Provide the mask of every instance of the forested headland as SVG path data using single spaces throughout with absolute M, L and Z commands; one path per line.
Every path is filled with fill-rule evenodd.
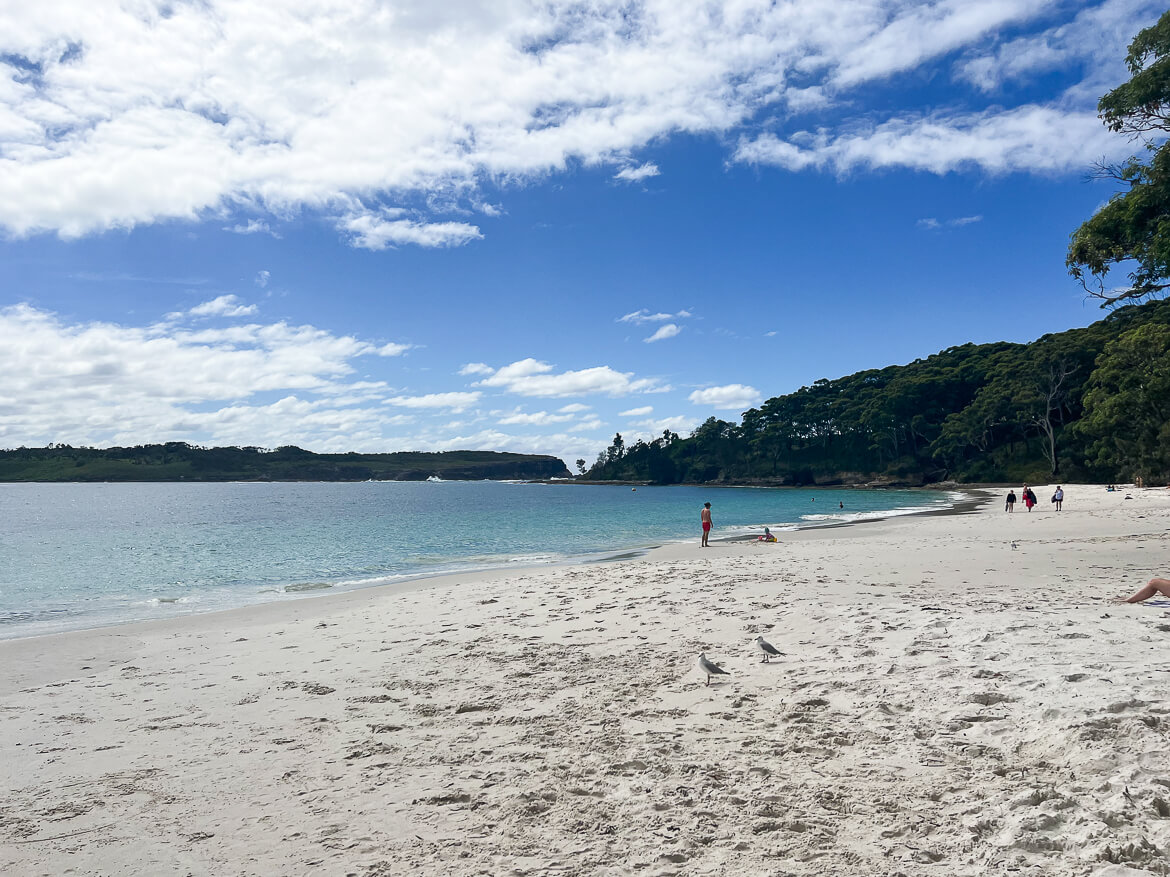
M 908 364 L 864 371 L 836 379 L 823 379 L 746 411 L 738 425 L 711 417 L 686 439 L 668 431 L 655 440 L 626 446 L 619 433 L 584 476 L 590 480 L 624 480 L 657 483 L 748 483 L 790 485 L 879 483 L 917 485 L 948 480 L 960 482 L 1128 481 L 1140 476 L 1149 484 L 1170 480 L 1170 300 L 1121 307 L 1088 327 L 1044 336 L 1030 343 L 964 344 Z
M 433 476 L 448 480 L 483 480 L 545 479 L 570 475 L 563 461 L 555 457 L 484 451 L 408 452 L 377 454 L 318 454 L 290 445 L 271 450 L 254 447 L 201 448 L 182 442 L 102 449 L 55 444 L 48 447 L 0 450 L 0 482 L 31 481 L 355 481 L 372 480 L 421 481 Z

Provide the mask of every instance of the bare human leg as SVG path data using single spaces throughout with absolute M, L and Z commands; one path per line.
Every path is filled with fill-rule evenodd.
M 1170 579 L 1156 578 L 1151 579 L 1148 583 L 1134 594 L 1128 598 L 1119 598 L 1114 602 L 1125 603 L 1138 603 L 1159 594 L 1163 596 L 1170 597 Z

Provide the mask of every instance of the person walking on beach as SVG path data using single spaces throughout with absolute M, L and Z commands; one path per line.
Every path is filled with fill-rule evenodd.
M 1010 489 L 1005 501 L 1005 511 L 1011 514 L 1014 510 L 1014 505 L 1017 498 L 1014 489 Z
M 709 547 L 708 542 L 709 534 L 712 526 L 711 507 L 711 502 L 706 502 L 700 514 L 702 529 L 702 536 L 701 547 Z
M 1156 595 L 1160 595 L 1166 597 L 1170 597 L 1170 579 L 1155 577 L 1150 580 L 1146 585 L 1131 596 L 1127 598 L 1115 598 L 1110 602 L 1119 603 L 1138 603 Z
M 1061 510 L 1064 494 L 1062 487 L 1058 485 L 1052 497 L 1052 502 L 1055 504 L 1056 512 Z
M 1030 512 L 1032 508 L 1036 503 L 1035 495 L 1026 483 L 1023 487 L 1023 500 L 1028 512 Z

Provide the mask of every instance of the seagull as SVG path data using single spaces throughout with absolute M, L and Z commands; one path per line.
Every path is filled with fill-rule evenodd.
M 706 684 L 709 685 L 712 675 L 731 675 L 726 671 L 706 658 L 705 654 L 701 653 L 698 659 L 698 668 L 706 675 L 707 679 Z
M 755 637 L 755 643 L 764 656 L 762 663 L 769 663 L 771 657 L 777 657 L 783 655 L 772 645 L 764 640 L 762 636 Z

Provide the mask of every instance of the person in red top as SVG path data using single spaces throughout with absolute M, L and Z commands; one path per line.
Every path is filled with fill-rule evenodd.
M 1027 510 L 1030 512 L 1032 508 L 1036 503 L 1035 495 L 1028 486 L 1026 483 L 1023 487 L 1023 497 Z

